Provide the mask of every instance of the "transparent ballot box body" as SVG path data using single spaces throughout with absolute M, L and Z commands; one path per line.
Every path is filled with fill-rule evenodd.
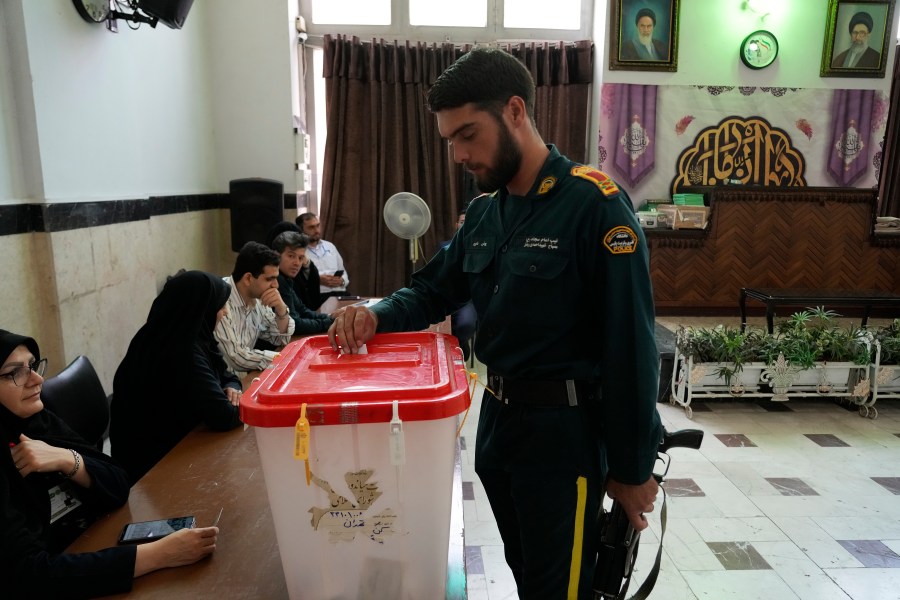
M 367 354 L 339 355 L 332 350 L 326 336 L 306 337 L 290 344 L 241 398 L 241 419 L 254 426 L 288 590 L 292 600 L 410 599 L 415 600 L 444 598 L 446 585 L 452 488 L 459 417 L 471 404 L 462 352 L 452 336 L 429 332 L 378 334 L 367 345 Z M 296 426 L 304 403 L 309 427 Z M 306 461 L 295 458 L 295 449 L 302 455 L 308 447 L 308 479 Z

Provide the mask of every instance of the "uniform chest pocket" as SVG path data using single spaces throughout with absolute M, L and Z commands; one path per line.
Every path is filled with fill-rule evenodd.
M 493 258 L 493 255 L 489 253 L 474 253 L 470 254 L 466 254 L 463 263 L 463 271 L 467 273 L 481 273 L 491 262 Z
M 508 260 L 509 269 L 514 275 L 541 279 L 546 280 L 554 279 L 562 274 L 569 261 L 568 256 L 558 253 L 522 252 L 510 253 Z
M 493 246 L 494 248 L 493 239 L 476 238 L 467 242 L 463 264 L 463 271 L 467 273 L 482 273 L 491 263 L 494 257 Z

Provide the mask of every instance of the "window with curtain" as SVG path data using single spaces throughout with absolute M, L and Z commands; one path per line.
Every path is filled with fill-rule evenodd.
M 446 142 L 438 135 L 435 117 L 425 108 L 424 93 L 437 76 L 472 46 L 405 42 L 363 41 L 355 37 L 325 35 L 323 68 L 328 132 L 322 176 L 323 220 L 326 238 L 338 246 L 349 269 L 353 294 L 381 296 L 407 284 L 412 269 L 407 242 L 391 235 L 382 224 L 382 209 L 387 198 L 399 191 L 412 191 L 427 200 L 432 212 L 432 226 L 420 240 L 424 256 L 431 256 L 440 241 L 451 238 L 457 210 L 470 200 L 461 167 L 454 163 Z M 571 43 L 523 43 L 501 46 L 526 63 L 537 84 L 535 119 L 543 138 L 575 160 L 584 161 L 587 154 L 586 144 L 591 81 L 593 70 L 593 47 L 590 41 Z

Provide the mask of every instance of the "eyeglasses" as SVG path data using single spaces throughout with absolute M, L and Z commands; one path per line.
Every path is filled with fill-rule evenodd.
M 6 373 L 0 374 L 0 378 L 12 380 L 15 385 L 21 387 L 27 382 L 30 377 L 31 372 L 34 372 L 41 376 L 45 373 L 48 362 L 47 357 L 40 360 L 31 362 L 27 365 L 19 366 Z

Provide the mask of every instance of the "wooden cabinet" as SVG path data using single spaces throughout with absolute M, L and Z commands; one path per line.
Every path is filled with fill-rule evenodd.
M 738 299 L 741 287 L 869 289 L 900 293 L 900 237 L 873 236 L 875 217 L 875 190 L 853 188 L 762 188 L 725 187 L 712 189 L 708 194 L 711 213 L 707 230 L 646 230 L 650 252 L 650 268 L 658 314 L 738 314 Z

